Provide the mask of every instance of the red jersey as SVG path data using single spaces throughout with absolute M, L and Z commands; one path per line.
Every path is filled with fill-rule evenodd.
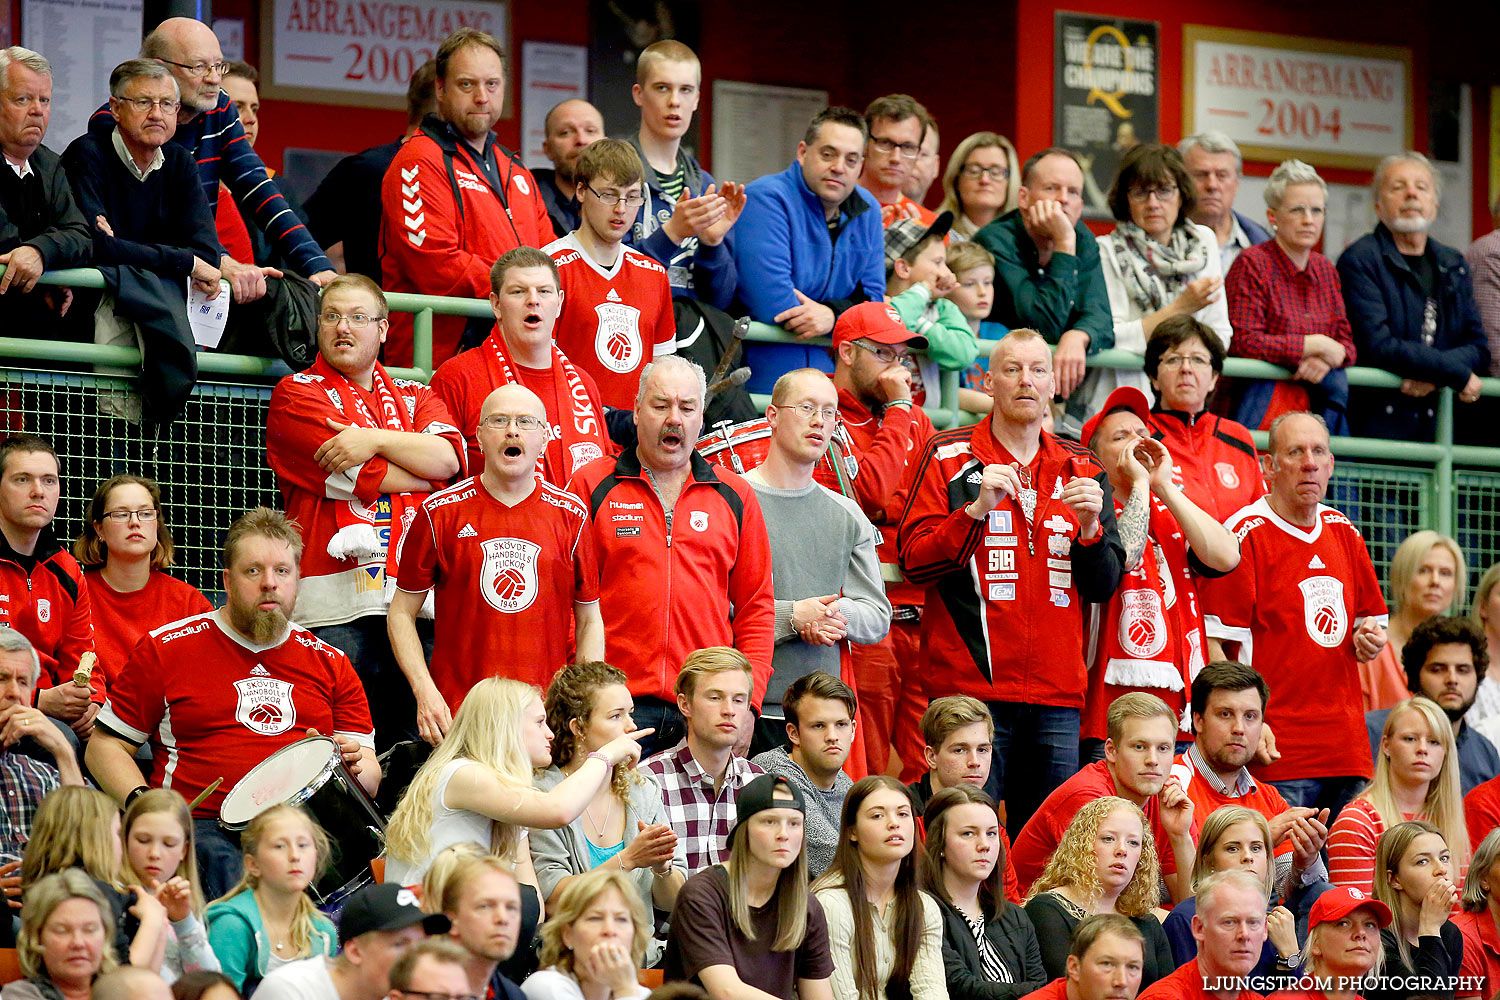
M 373 747 L 373 729 L 364 690 L 346 655 L 293 622 L 284 636 L 268 646 L 258 646 L 226 624 L 223 610 L 183 619 L 155 629 L 139 642 L 112 687 L 97 722 L 111 733 L 136 745 L 152 740 L 155 763 L 153 785 L 175 789 L 190 801 L 221 776 L 225 781 L 193 811 L 197 818 L 217 818 L 222 800 L 244 775 L 283 747 L 304 738 L 309 727 L 325 735 L 339 733 Z
M 1159 697 L 1176 713 L 1184 733 L 1189 731 L 1190 721 L 1185 716 L 1190 683 L 1205 664 L 1203 622 L 1192 571 L 1218 576 L 1195 558 L 1178 523 L 1161 499 L 1151 495 L 1147 544 L 1138 563 L 1126 572 L 1119 589 L 1104 606 L 1096 605 L 1090 625 L 1090 647 L 1093 651 L 1080 735 L 1084 738 L 1106 739 L 1108 706 L 1126 692 L 1142 691 Z M 1117 517 L 1125 504 L 1118 495 L 1114 498 Z
M 514 362 L 497 327 L 481 345 L 444 362 L 433 375 L 431 386 L 453 415 L 468 444 L 468 471 L 476 476 L 484 470 L 484 457 L 478 441 L 478 423 L 484 399 L 498 387 L 518 382 L 542 399 L 553 433 L 538 460 L 538 472 L 552 485 L 562 487 L 580 467 L 613 451 L 605 425 L 598 389 L 589 373 L 574 365 L 555 345 L 552 349 L 552 368 L 535 370 Z
M 905 507 L 909 462 L 935 430 L 924 410 L 917 406 L 886 406 L 878 418 L 848 390 L 839 389 L 839 408 L 844 428 L 853 446 L 856 470 L 851 482 L 855 497 L 879 535 L 878 555 L 882 564 L 897 564 L 899 560 L 896 538 L 901 512 Z M 923 588 L 904 580 L 887 584 L 887 595 L 893 605 L 921 606 L 924 596 Z
M 1021 1000 L 1067 1000 L 1067 992 L 1066 987 L 1067 981 L 1064 976 L 1053 980 L 1045 986 L 1022 997 Z
M 1268 782 L 1256 782 L 1245 769 L 1241 771 L 1243 795 L 1240 787 L 1221 792 L 1216 777 L 1199 768 L 1191 749 L 1175 757 L 1171 772 L 1193 803 L 1194 808 L 1191 826 L 1192 839 L 1197 843 L 1202 826 L 1207 817 L 1218 808 L 1228 805 L 1242 806 L 1258 812 L 1269 820 L 1287 809 L 1288 804 L 1276 788 Z M 1273 846 L 1273 855 L 1280 856 L 1292 853 L 1293 845 L 1290 837 L 1284 837 L 1280 844 Z
M 1106 761 L 1099 761 L 1084 767 L 1050 793 L 1046 799 L 1024 826 L 1016 839 L 1010 856 L 1022 893 L 1026 893 L 1041 874 L 1078 810 L 1097 798 L 1119 795 Z M 1178 869 L 1160 818 L 1158 799 L 1152 795 L 1142 807 L 1149 823 L 1163 874 L 1173 874 Z
M 572 233 L 543 247 L 557 263 L 564 300 L 553 335 L 558 348 L 595 379 L 604 405 L 628 410 L 634 407 L 641 369 L 655 357 L 674 352 L 676 331 L 670 285 L 665 268 L 651 257 L 622 245 L 616 262 L 607 268 L 595 263 Z
M 1007 496 L 982 520 L 974 520 L 964 508 L 977 498 L 984 466 L 1016 461 L 996 440 L 987 421 L 935 433 L 926 441 L 910 471 L 907 502 L 898 534 L 900 563 L 909 581 L 927 587 L 922 624 L 922 656 L 930 666 L 929 690 L 971 695 L 983 701 L 1003 701 L 1082 709 L 1087 681 L 1083 645 L 1083 603 L 1107 601 L 1120 582 L 1124 555 L 1117 533 L 1110 484 L 1095 456 L 1084 447 L 1043 432 L 1036 457 L 1022 473 L 1030 485 L 1030 516 L 1017 498 Z M 1098 529 L 1090 540 L 1079 540 L 1079 518 L 1060 500 L 1066 483 L 1079 475 L 1097 480 L 1105 493 Z
M 754 673 L 752 702 L 758 709 L 771 674 L 775 614 L 769 538 L 754 489 L 740 476 L 710 464 L 694 452 L 690 472 L 668 519 L 658 494 L 644 474 L 636 450 L 630 449 L 613 458 L 599 459 L 578 471 L 568 490 L 586 501 L 590 512 L 589 527 L 596 541 L 601 575 L 601 608 L 606 631 L 606 660 L 626 672 L 632 695 L 675 700 L 674 687 L 680 666 L 689 653 L 708 646 L 734 646 L 750 660 Z
M 442 399 L 425 384 L 389 376 L 382 365 L 376 365 L 372 390 L 364 390 L 318 357 L 310 369 L 282 378 L 273 390 L 266 428 L 267 459 L 276 476 L 287 514 L 297 520 L 304 543 L 295 620 L 309 627 L 342 624 L 370 614 L 385 614 L 388 583 L 404 530 L 426 493 L 384 494 L 379 489 L 390 469 L 389 461 L 378 455 L 342 473 L 330 473 L 313 459 L 318 448 L 338 433 L 327 426 L 326 419 L 356 426 L 435 435 L 449 442 L 462 464 L 465 454 L 464 441 Z
M 1222 578 L 1202 581 L 1208 635 L 1240 643 L 1239 661 L 1256 667 L 1271 688 L 1265 715 L 1275 723 L 1280 760 L 1257 773 L 1266 780 L 1345 776 L 1370 777 L 1372 766 L 1352 637 L 1359 620 L 1371 616 L 1384 624 L 1388 613 L 1364 541 L 1350 521 L 1339 511 L 1319 504 L 1314 527 L 1305 529 L 1285 521 L 1264 497 L 1224 522 L 1240 540 L 1241 560 L 1237 569 Z
M 936 219 L 937 213 L 903 194 L 899 201 L 881 205 L 882 227 L 888 227 L 894 222 L 905 219 L 916 219 L 926 226 L 930 226 Z
M 99 569 L 90 569 L 85 574 L 90 593 L 92 617 L 95 623 L 95 647 L 98 658 L 96 671 L 102 672 L 108 685 L 121 672 L 140 638 L 159 626 L 214 610 L 210 601 L 194 587 L 163 572 L 151 571 L 145 588 L 131 593 L 122 593 L 109 586 Z
M 507 676 L 545 688 L 557 670 L 567 662 L 574 604 L 598 601 L 598 569 L 592 536 L 585 530 L 587 510 L 578 498 L 538 479 L 529 497 L 512 507 L 498 501 L 475 476 L 432 495 L 419 507 L 402 553 L 397 587 L 411 594 L 435 590 L 435 639 L 431 668 L 434 682 L 454 712 L 475 683 L 490 676 Z
M 1204 974 L 1200 971 L 1198 958 L 1196 957 L 1139 992 L 1137 1000 L 1215 1000 L 1217 993 L 1204 989 Z M 1237 992 L 1236 1000 L 1263 1000 L 1262 994 L 1247 989 Z
M 381 189 L 380 255 L 384 290 L 466 298 L 486 298 L 490 293 L 489 271 L 499 256 L 519 246 L 543 247 L 554 234 L 537 181 L 515 155 L 488 136 L 487 151 L 498 165 L 498 187 L 492 183 L 472 146 L 434 115 L 429 115 L 419 131 L 402 145 L 384 176 Z M 388 365 L 409 367 L 413 362 L 413 313 L 392 312 L 383 357 Z M 433 318 L 433 366 L 457 354 L 466 318 L 438 315 Z
M 1464 814 L 1471 847 L 1477 847 L 1491 831 L 1500 827 L 1500 776 L 1486 781 L 1472 788 L 1464 797 Z
M 1263 496 L 1266 490 L 1251 433 L 1243 425 L 1207 412 L 1191 415 L 1178 411 L 1154 410 L 1151 414 L 1152 436 L 1165 444 L 1173 459 L 1174 479 L 1187 497 L 1221 523 L 1237 511 Z
M 34 645 L 41 671 L 32 697 L 42 689 L 70 682 L 83 654 L 96 648 L 88 589 L 82 569 L 71 554 L 63 550 L 50 525 L 40 531 L 31 557 L 21 557 L 0 535 L 0 623 L 21 633 Z M 91 676 L 91 701 L 103 704 L 106 696 L 106 674 L 98 670 Z

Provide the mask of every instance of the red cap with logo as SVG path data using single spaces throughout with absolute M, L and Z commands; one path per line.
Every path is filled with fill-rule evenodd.
M 1367 908 L 1375 915 L 1381 928 L 1389 926 L 1393 918 L 1391 910 L 1380 900 L 1353 887 L 1335 886 L 1324 891 L 1316 900 L 1310 910 L 1308 921 L 1309 928 L 1325 922 L 1338 920 L 1358 909 Z
M 911 331 L 904 325 L 895 308 L 882 301 L 868 301 L 851 307 L 838 317 L 832 335 L 832 343 L 835 348 L 844 343 L 863 339 L 886 345 L 904 343 L 914 350 L 926 350 L 927 340 Z
M 1140 389 L 1130 386 L 1122 386 L 1115 389 L 1109 396 L 1103 405 L 1083 426 L 1080 437 L 1081 443 L 1088 446 L 1098 427 L 1111 412 L 1124 408 L 1136 414 L 1150 429 L 1150 405 L 1148 399 Z

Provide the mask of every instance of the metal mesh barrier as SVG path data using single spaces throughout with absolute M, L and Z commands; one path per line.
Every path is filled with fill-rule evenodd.
M 54 529 L 66 545 L 78 536 L 95 488 L 108 477 L 126 472 L 152 477 L 161 485 L 166 518 L 176 544 L 174 573 L 216 601 L 222 590 L 220 550 L 224 533 L 237 515 L 258 504 L 281 506 L 273 475 L 265 461 L 265 422 L 272 384 L 198 382 L 183 418 L 171 426 L 160 440 L 149 438 L 139 419 L 139 401 L 132 391 L 133 380 L 90 374 L 0 368 L 0 405 L 6 433 L 23 430 L 47 437 L 59 454 L 62 470 L 62 494 Z
M 1361 531 L 1389 602 L 1391 598 L 1387 585 L 1388 567 L 1397 547 L 1410 533 L 1433 524 L 1431 505 L 1434 477 L 1432 471 L 1400 466 L 1339 461 L 1336 465 L 1326 502 L 1347 515 Z
M 1456 472 L 1454 486 L 1455 536 L 1468 562 L 1469 574 L 1469 596 L 1471 600 L 1480 577 L 1488 567 L 1500 561 L 1500 472 L 1462 470 Z

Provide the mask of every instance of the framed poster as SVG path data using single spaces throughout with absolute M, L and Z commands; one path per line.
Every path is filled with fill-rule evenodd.
M 530 169 L 552 167 L 542 147 L 546 137 L 545 130 L 546 118 L 551 109 L 565 101 L 573 99 L 587 99 L 587 48 L 580 46 L 526 40 L 522 47 L 521 117 L 523 162 Z
M 50 149 L 61 152 L 72 140 L 84 134 L 90 117 L 109 95 L 108 81 L 114 66 L 137 55 L 142 38 L 143 0 L 25 0 L 21 7 L 21 44 L 45 55 L 51 63 L 53 88 L 49 123 L 44 141 Z
M 444 38 L 461 27 L 473 27 L 494 35 L 506 52 L 505 117 L 513 115 L 511 93 L 517 69 L 515 55 L 510 46 L 509 0 L 406 0 L 400 5 L 364 0 L 265 0 L 261 6 L 261 95 L 286 100 L 404 109 L 407 84 L 414 69 L 433 57 Z
M 763 175 L 781 171 L 795 159 L 798 142 L 804 138 L 810 120 L 828 105 L 828 91 L 766 85 L 737 81 L 715 80 L 713 84 L 713 150 L 715 175 L 719 180 L 747 183 Z
M 1372 169 L 1382 157 L 1413 147 L 1413 124 L 1411 90 L 1412 58 L 1410 48 L 1185 25 L 1183 71 L 1184 135 L 1209 130 L 1223 131 L 1238 143 L 1245 158 L 1274 163 L 1294 156 L 1314 165 Z
M 1105 198 L 1123 153 L 1133 146 L 1157 140 L 1159 114 L 1158 23 L 1120 19 L 1057 10 L 1055 17 L 1053 144 L 1075 151 L 1084 167 L 1085 217 L 1110 218 Z

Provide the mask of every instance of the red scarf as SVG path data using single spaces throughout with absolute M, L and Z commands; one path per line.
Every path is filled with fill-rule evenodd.
M 372 506 L 367 507 L 357 499 L 335 502 L 337 530 L 328 543 L 327 551 L 332 558 L 352 561 L 357 565 L 384 558 L 388 593 L 396 574 L 396 559 L 400 551 L 400 539 L 414 518 L 417 508 L 426 497 L 427 493 L 381 494 Z M 383 366 L 377 363 L 373 369 L 372 388 L 380 409 L 379 414 L 372 413 L 366 403 L 364 393 L 341 373 L 332 368 L 320 354 L 309 370 L 323 379 L 323 387 L 331 396 L 336 394 L 341 404 L 342 422 L 365 428 L 384 428 L 401 432 L 414 432 L 414 405 L 410 410 L 406 404 L 415 401 L 401 395 Z M 383 541 L 378 527 L 389 520 L 389 538 Z
M 551 432 L 560 440 L 563 469 L 553 469 L 552 447 L 544 448 L 538 460 L 538 470 L 547 482 L 561 485 L 567 483 L 578 468 L 595 459 L 611 453 L 602 411 L 598 403 L 590 394 L 578 371 L 554 343 L 550 349 L 554 384 L 567 387 L 562 408 L 571 412 L 550 414 L 556 421 Z M 523 384 L 514 372 L 506 352 L 503 337 L 497 326 L 485 340 L 484 354 L 490 385 L 497 388 L 509 384 Z

